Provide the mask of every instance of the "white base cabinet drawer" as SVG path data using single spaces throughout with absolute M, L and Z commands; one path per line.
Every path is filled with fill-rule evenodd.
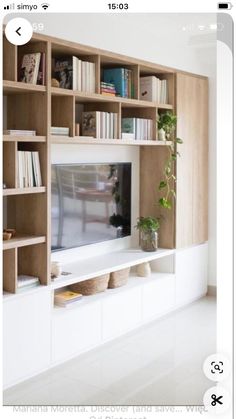
M 27 296 L 19 295 L 17 299 L 13 299 L 8 301 L 4 301 L 3 308 L 3 386 L 7 387 L 25 379 L 49 367 L 50 363 L 50 336 L 51 294 L 49 290 L 43 291 L 35 293 L 31 293 Z
M 103 340 L 108 340 L 112 338 L 120 335 L 131 329 L 141 322 L 141 289 L 142 288 L 138 287 L 131 290 L 124 291 L 119 294 L 112 296 L 108 299 L 103 301 L 102 308 L 102 332 Z
M 208 247 L 207 243 L 201 245 L 182 250 L 176 251 L 176 305 L 177 307 L 187 303 L 207 293 L 207 281 L 208 251 Z
M 93 303 L 67 309 L 63 309 L 53 314 L 52 325 L 52 362 L 54 363 L 68 358 L 101 343 L 101 309 L 100 302 L 95 302 Z
M 171 274 L 170 275 L 164 274 L 156 274 L 157 278 L 151 282 L 146 284 L 143 288 L 143 297 L 142 312 L 143 320 L 145 321 L 153 317 L 157 317 L 173 309 L 175 305 L 175 275 Z

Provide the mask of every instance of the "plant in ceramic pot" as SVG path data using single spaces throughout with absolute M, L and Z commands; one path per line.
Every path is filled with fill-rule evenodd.
M 158 218 L 149 216 L 147 217 L 139 217 L 137 223 L 136 227 L 140 232 L 140 245 L 142 250 L 149 252 L 156 251 L 158 248 L 158 230 L 160 227 L 160 223 Z

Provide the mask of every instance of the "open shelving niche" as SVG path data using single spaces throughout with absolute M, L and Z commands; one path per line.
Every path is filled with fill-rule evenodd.
M 150 183 L 147 177 L 151 171 L 157 184 L 166 154 L 166 146 L 169 142 L 158 141 L 156 137 L 156 112 L 174 109 L 175 99 L 175 71 L 158 65 L 146 63 L 135 59 L 35 34 L 32 39 L 26 46 L 16 47 L 3 38 L 4 55 L 3 82 L 3 92 L 6 97 L 8 111 L 4 117 L 5 129 L 35 129 L 37 136 L 17 136 L 3 135 L 4 181 L 8 187 L 2 192 L 7 202 L 6 207 L 8 227 L 15 228 L 18 236 L 3 244 L 4 288 L 6 292 L 17 293 L 17 274 L 24 273 L 39 276 L 41 284 L 52 287 L 53 292 L 85 277 L 76 275 L 50 284 L 49 268 L 50 254 L 49 220 L 50 216 L 50 144 L 61 143 L 115 145 L 140 146 L 140 193 L 142 197 L 140 211 L 140 215 L 148 215 L 153 209 L 153 205 L 150 201 Z M 51 87 L 51 59 L 58 55 L 73 55 L 95 63 L 95 94 Z M 117 139 L 98 139 L 90 137 L 75 136 L 75 125 L 77 121 L 76 106 L 81 106 L 83 110 L 98 110 L 118 113 Z M 100 85 L 102 68 L 122 66 L 133 70 L 134 80 L 134 98 L 110 97 L 100 94 Z M 40 154 L 41 171 L 43 176 L 43 186 L 36 188 L 17 188 L 17 150 L 37 150 Z M 18 69 L 24 53 L 44 52 L 46 56 L 46 85 L 30 85 L 18 81 Z M 154 75 L 168 80 L 169 104 L 161 104 L 140 100 L 139 87 L 139 76 Z M 153 140 L 129 140 L 121 139 L 121 117 L 141 117 L 153 119 Z M 174 249 L 174 214 L 166 219 L 163 233 L 160 237 L 160 245 L 168 249 Z M 157 253 L 147 255 L 139 251 L 139 255 L 127 265 L 124 261 L 118 266 L 135 266 L 142 260 L 150 261 L 164 257 L 166 253 L 173 256 L 173 250 L 159 249 Z M 50 135 L 50 126 L 69 126 L 69 137 L 54 136 Z M 87 275 L 87 279 L 97 276 L 98 272 L 94 267 Z M 105 268 L 107 273 L 119 268 L 114 260 L 113 267 Z M 151 280 L 156 277 L 153 273 L 150 279 L 137 279 L 137 284 Z M 132 274 L 128 287 L 134 283 L 135 274 Z M 106 295 L 122 290 L 108 290 Z M 85 299 L 105 297 L 100 294 Z M 155 167 L 148 160 L 151 154 Z M 124 255 L 133 251 L 124 249 Z M 30 268 L 27 260 L 31 261 Z M 171 227 L 167 226 L 171 220 Z M 42 108 L 44 112 L 37 111 Z M 23 113 L 18 110 L 23 109 Z

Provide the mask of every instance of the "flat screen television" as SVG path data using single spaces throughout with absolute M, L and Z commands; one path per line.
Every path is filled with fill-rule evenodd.
M 52 183 L 51 191 L 52 195 L 51 216 L 52 234 L 51 239 L 52 247 L 52 251 L 66 250 L 67 249 L 124 237 L 130 235 L 131 227 L 131 163 L 102 163 L 97 164 L 52 164 Z

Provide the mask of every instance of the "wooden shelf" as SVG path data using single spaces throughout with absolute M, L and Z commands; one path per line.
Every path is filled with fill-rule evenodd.
M 140 140 L 118 139 L 98 139 L 91 137 L 77 137 L 51 136 L 50 142 L 54 144 L 78 144 L 101 145 L 123 145 L 138 146 L 142 145 L 147 146 L 166 146 L 171 145 L 171 141 L 144 140 Z
M 63 271 L 71 273 L 69 275 L 61 276 L 52 283 L 52 288 L 56 289 L 89 279 L 101 275 L 129 267 L 135 266 L 144 262 L 148 262 L 157 259 L 174 254 L 176 250 L 172 249 L 159 249 L 155 252 L 144 252 L 140 249 L 130 248 L 118 251 L 96 257 L 84 259 L 77 262 L 71 263 L 63 266 Z
M 3 83 L 3 92 L 8 94 L 15 93 L 23 93 L 46 92 L 46 86 L 29 84 L 20 82 L 4 80 Z
M 33 245 L 46 242 L 46 237 L 44 236 L 24 235 L 18 235 L 9 240 L 3 241 L 3 250 L 5 250 L 22 247 L 26 246 Z
M 3 141 L 6 142 L 46 142 L 46 136 L 33 136 L 9 135 L 3 135 Z
M 124 107 L 142 107 L 146 108 L 148 107 L 164 109 L 173 109 L 173 106 L 170 104 L 160 104 L 153 102 L 146 101 L 135 99 L 130 99 L 128 98 L 108 96 L 100 94 L 94 93 L 88 93 L 59 88 L 53 87 L 51 89 L 52 95 L 59 96 L 74 96 L 76 101 L 85 102 L 83 103 L 90 102 L 103 102 L 120 103 Z
M 9 188 L 3 189 L 3 196 L 19 195 L 30 194 L 41 193 L 45 193 L 46 191 L 46 187 L 42 186 L 43 187 L 37 187 L 19 188 Z

